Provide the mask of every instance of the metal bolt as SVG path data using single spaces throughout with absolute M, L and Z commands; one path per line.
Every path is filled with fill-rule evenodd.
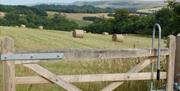
M 30 56 L 31 59 L 33 59 L 33 56 Z
M 58 79 L 55 80 L 58 81 Z

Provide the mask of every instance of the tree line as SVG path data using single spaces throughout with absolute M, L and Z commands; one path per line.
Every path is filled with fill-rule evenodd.
M 36 15 L 43 16 L 47 16 L 47 15 L 46 11 L 39 9 L 38 9 L 31 7 L 19 5 L 18 6 L 4 5 L 0 5 L 0 11 L 5 12 L 18 14 L 27 15 Z
M 155 23 L 159 23 L 162 27 L 162 35 L 165 36 L 172 34 L 176 35 L 176 34 L 180 33 L 180 4 L 176 3 L 172 5 L 159 11 L 154 14 L 147 15 L 141 16 L 136 16 L 130 15 L 130 11 L 129 13 L 127 9 L 124 9 L 116 10 L 114 14 L 113 15 L 114 19 L 100 19 L 97 21 L 96 21 L 88 26 L 87 26 L 83 28 L 89 32 L 98 33 L 108 32 L 112 34 L 117 33 L 123 33 L 140 34 L 150 34 L 152 33 L 152 29 Z
M 93 21 L 93 23 L 87 26 L 86 26 L 82 28 L 86 30 L 89 32 L 95 33 L 99 33 L 108 32 L 112 34 L 117 33 L 121 33 L 142 34 L 151 34 L 153 26 L 155 23 L 159 23 L 162 27 L 162 35 L 165 36 L 172 34 L 177 35 L 175 34 L 180 33 L 180 4 L 176 3 L 170 3 L 168 7 L 161 10 L 153 14 L 146 15 L 142 16 L 139 16 L 131 15 L 129 10 L 127 9 L 120 9 L 116 10 L 112 13 L 109 14 L 115 18 L 105 19 L 107 18 L 91 17 L 85 17 L 82 19 Z M 64 16 L 60 14 L 56 14 L 52 17 L 48 17 L 46 12 L 45 9 L 23 6 L 12 6 L 0 5 L 0 11 L 6 12 L 6 16 L 2 18 L 0 18 L 0 26 L 15 26 L 23 24 L 27 26 L 28 27 L 34 28 L 38 28 L 40 26 L 44 26 L 45 29 L 57 30 L 62 31 L 71 31 L 77 28 L 80 28 L 77 23 L 68 19 Z
M 73 21 L 71 21 L 67 19 L 65 18 L 67 17 L 57 14 L 55 14 L 53 18 L 49 18 L 46 16 L 29 15 L 25 16 L 21 16 L 17 14 L 11 13 L 7 13 L 5 17 L 0 19 L 0 26 L 21 26 L 19 25 L 23 24 L 30 28 L 38 28 L 39 26 L 43 26 L 45 30 L 46 29 L 54 30 L 67 31 L 71 31 L 77 28 L 78 28 L 78 24 Z
M 61 15 L 57 14 L 54 15 L 53 18 L 48 17 L 48 16 L 45 10 L 33 8 L 34 7 L 22 6 L 12 6 L 4 5 L 0 5 L 0 11 L 2 11 L 6 13 L 6 16 L 2 18 L 0 18 L 0 26 L 20 26 L 22 24 L 26 25 L 27 27 L 34 28 L 38 28 L 40 26 L 44 26 L 45 29 L 57 30 L 66 31 L 72 31 L 74 29 L 79 27 L 78 24 L 73 21 L 66 19 L 66 17 Z

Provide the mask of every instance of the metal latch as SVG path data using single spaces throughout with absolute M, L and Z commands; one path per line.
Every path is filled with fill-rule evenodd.
M 175 83 L 174 86 L 175 84 L 175 89 L 178 91 L 180 91 L 180 83 Z
M 180 91 L 180 83 L 175 82 L 174 86 L 175 90 Z M 175 77 L 175 79 L 179 77 L 180 77 L 180 74 L 177 74 Z

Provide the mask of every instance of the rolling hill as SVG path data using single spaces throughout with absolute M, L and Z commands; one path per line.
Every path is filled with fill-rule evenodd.
M 109 7 L 114 8 L 138 8 L 136 9 L 143 8 L 147 8 L 156 7 L 160 7 L 164 6 L 164 2 L 162 1 L 153 1 L 137 0 L 104 0 L 102 1 L 90 1 L 92 2 L 88 1 L 79 1 L 72 3 L 72 5 L 76 5 L 81 6 L 86 5 L 90 5 L 103 8 Z

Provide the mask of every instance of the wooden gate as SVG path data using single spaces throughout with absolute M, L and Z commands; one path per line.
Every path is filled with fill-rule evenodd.
M 16 77 L 15 74 L 15 61 L 17 61 L 19 55 L 24 57 L 24 60 L 28 60 L 32 59 L 33 61 L 33 56 L 29 55 L 33 53 L 27 53 L 26 51 L 26 55 L 22 53 L 16 53 L 14 50 L 14 41 L 12 38 L 6 37 L 1 41 L 2 47 L 2 51 L 1 60 L 3 63 L 4 91 L 15 91 L 16 89 L 16 85 L 19 84 L 36 84 L 53 83 L 69 91 L 82 91 L 81 89 L 72 84 L 73 83 L 88 82 L 95 82 L 106 81 L 113 82 L 108 85 L 99 91 L 112 91 L 118 87 L 123 84 L 123 81 L 136 80 L 147 80 L 156 79 L 156 72 L 152 73 L 153 72 L 139 72 L 142 70 L 150 64 L 156 62 L 154 58 L 157 58 L 157 49 L 150 49 L 152 48 L 146 49 L 85 49 L 81 50 L 77 49 L 71 50 L 64 50 L 56 51 L 56 53 L 63 53 L 63 59 L 89 59 L 87 60 L 96 59 L 110 59 L 125 58 L 129 58 L 146 57 L 146 59 L 135 66 L 126 73 L 120 73 L 102 74 L 98 74 L 76 75 L 56 75 L 41 66 L 37 64 L 27 63 L 22 63 L 22 65 L 32 70 L 38 74 L 38 76 Z M 180 78 L 176 76 L 180 71 L 180 60 L 179 56 L 176 56 L 176 67 L 175 66 L 175 55 L 178 55 L 180 51 L 179 52 L 180 40 L 180 36 L 178 36 L 177 41 L 175 36 L 171 35 L 172 36 L 169 36 L 168 48 L 161 49 L 161 56 L 166 56 L 168 60 L 167 65 L 167 71 L 165 72 L 161 72 L 160 77 L 160 79 L 165 79 L 167 80 L 166 89 L 168 91 L 173 91 L 174 87 L 174 77 L 177 77 L 176 78 L 176 82 L 180 82 Z M 42 58 L 42 57 L 38 59 L 40 59 L 44 60 L 49 58 Z M 19 60 L 23 61 L 23 58 L 19 58 Z M 177 48 L 177 52 L 176 49 L 176 42 L 178 47 Z M 174 70 L 176 69 L 175 76 L 174 75 Z M 55 58 L 59 59 L 60 55 Z M 47 52 L 50 53 L 55 53 L 53 52 Z M 6 55 L 7 56 L 2 56 L 2 55 Z

